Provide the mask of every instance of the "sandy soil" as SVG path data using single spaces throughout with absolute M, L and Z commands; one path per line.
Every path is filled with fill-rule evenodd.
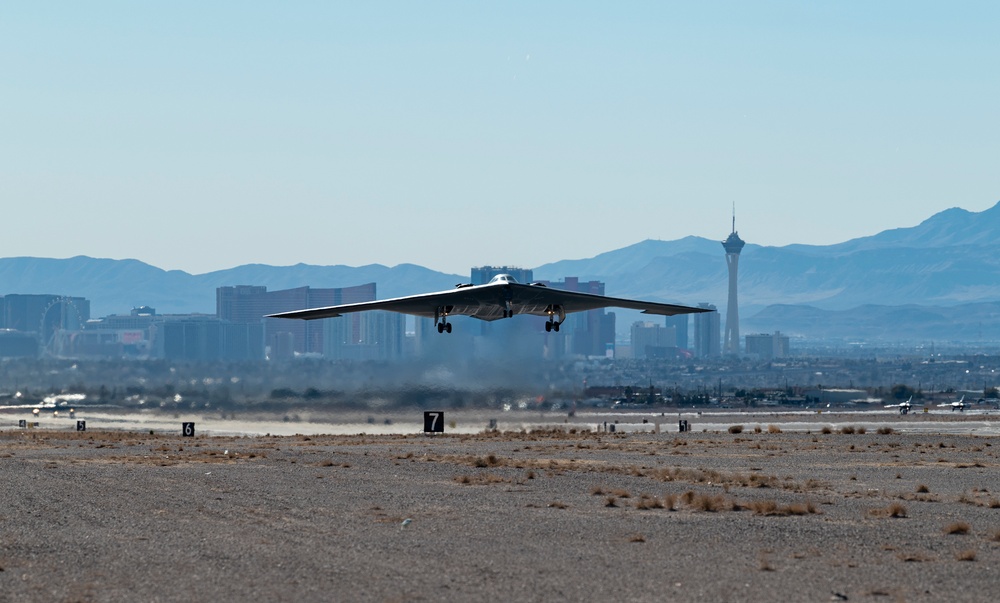
M 858 433 L 762 433 L 508 433 L 471 436 L 389 436 L 183 437 L 113 432 L 0 431 L 0 601 L 455 601 L 488 600 L 549 601 L 984 601 L 995 600 L 1000 582 L 1000 440 L 979 436 Z

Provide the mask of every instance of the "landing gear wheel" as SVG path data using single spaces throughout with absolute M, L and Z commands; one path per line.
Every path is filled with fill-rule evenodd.
M 554 322 L 552 326 L 552 327 L 555 332 L 559 332 L 560 328 L 560 323 L 556 322 Z
M 553 327 L 553 323 L 551 321 L 547 321 L 545 324 L 545 328 L 546 332 L 551 332 Z
M 445 323 L 445 329 L 447 333 L 451 333 L 452 331 L 452 327 L 451 323 L 447 323 L 446 325 Z
M 445 328 L 445 323 L 438 323 L 437 326 L 437 330 L 439 333 L 443 333 Z

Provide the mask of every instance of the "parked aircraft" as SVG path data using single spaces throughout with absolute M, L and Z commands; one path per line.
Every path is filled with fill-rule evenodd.
M 938 407 L 949 408 L 953 411 L 957 410 L 963 412 L 968 405 L 964 401 L 965 397 L 964 394 L 959 401 L 947 403 L 939 404 Z
M 911 410 L 912 396 L 906 401 L 898 404 L 894 404 L 886 405 L 885 408 L 898 408 L 901 415 L 905 415 Z
M 489 321 L 513 317 L 516 313 L 548 317 L 545 330 L 558 332 L 567 314 L 606 307 L 617 307 L 640 310 L 644 313 L 668 316 L 689 313 L 698 313 L 710 311 L 702 308 L 618 298 L 551 288 L 539 283 L 523 284 L 506 274 L 500 274 L 484 285 L 459 284 L 452 290 L 381 300 L 278 313 L 268 316 L 274 318 L 316 319 L 338 317 L 346 313 L 375 310 L 383 310 L 434 319 L 439 333 L 452 332 L 452 325 L 447 318 L 461 315 Z

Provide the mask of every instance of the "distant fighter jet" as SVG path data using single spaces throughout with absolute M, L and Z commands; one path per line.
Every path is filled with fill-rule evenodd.
M 898 408 L 900 414 L 905 415 L 911 410 L 912 396 L 906 401 L 898 404 L 894 404 L 886 405 L 885 408 Z
M 309 320 L 341 316 L 346 313 L 375 310 L 383 310 L 434 319 L 439 333 L 453 331 L 448 317 L 463 315 L 487 321 L 510 318 L 517 314 L 525 314 L 549 317 L 545 325 L 546 331 L 558 331 L 567 314 L 607 307 L 617 307 L 640 310 L 644 313 L 669 316 L 679 314 L 707 312 L 711 310 L 678 305 L 650 302 L 554 289 L 540 283 L 520 284 L 510 275 L 500 274 L 484 285 L 459 284 L 452 290 L 381 300 L 278 313 L 267 316 L 273 318 L 292 318 Z
M 964 411 L 967 405 L 964 401 L 965 397 L 964 394 L 959 401 L 947 403 L 939 404 L 938 407 L 949 408 L 953 411 L 957 410 L 960 411 Z

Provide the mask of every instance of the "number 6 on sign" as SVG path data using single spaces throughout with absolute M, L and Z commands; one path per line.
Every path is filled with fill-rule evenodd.
M 182 436 L 187 437 L 193 437 L 195 433 L 195 422 L 182 422 Z
M 444 413 L 441 411 L 424 411 L 424 427 L 423 431 L 426 433 L 444 433 Z

